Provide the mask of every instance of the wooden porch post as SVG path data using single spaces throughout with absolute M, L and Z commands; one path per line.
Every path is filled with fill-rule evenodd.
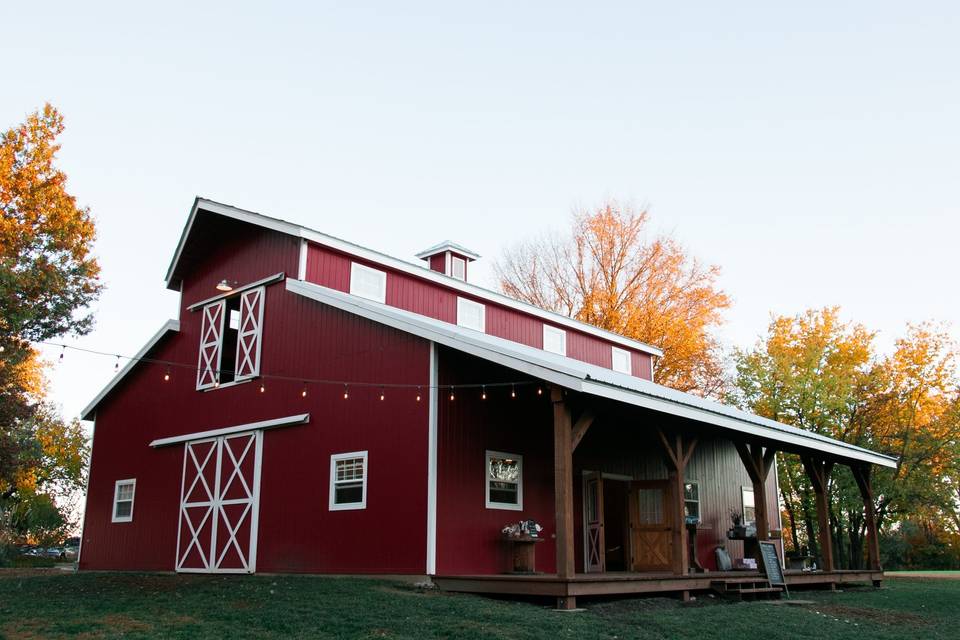
M 829 500 L 828 487 L 829 479 L 834 463 L 816 460 L 807 456 L 803 456 L 802 461 L 813 488 L 815 496 L 818 521 L 820 548 L 823 563 L 821 569 L 831 573 L 835 568 L 832 541 L 832 536 L 829 519 Z
M 734 444 L 751 480 L 753 487 L 757 542 L 769 539 L 769 529 L 766 486 L 766 479 L 775 459 L 776 450 L 771 447 L 764 448 L 761 442 L 749 443 L 735 440 Z M 759 544 L 756 552 L 759 554 Z
M 556 537 L 556 565 L 558 579 L 572 579 L 575 574 L 574 557 L 572 440 L 572 421 L 570 408 L 565 401 L 562 388 L 554 386 L 551 390 L 551 398 L 553 403 L 554 425 L 555 507 Z M 576 598 L 571 597 L 558 597 L 557 607 L 563 609 L 576 609 Z
M 685 519 L 684 499 L 685 471 L 697 443 L 697 438 L 693 437 L 684 445 L 683 436 L 677 432 L 672 438 L 666 436 L 662 430 L 658 428 L 657 433 L 666 455 L 670 492 L 673 499 L 670 514 L 672 521 L 672 565 L 675 575 L 685 575 L 689 574 L 690 559 L 688 553 L 688 538 Z
M 880 559 L 879 544 L 874 499 L 871 480 L 871 466 L 867 464 L 850 465 L 863 500 L 865 520 L 867 532 L 867 544 L 869 564 L 870 569 L 876 571 L 882 570 Z M 880 581 L 874 581 L 875 585 Z

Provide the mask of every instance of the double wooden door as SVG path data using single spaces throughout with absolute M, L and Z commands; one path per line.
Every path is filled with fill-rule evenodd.
M 669 483 L 665 479 L 655 481 L 635 481 L 630 484 L 628 507 L 631 555 L 630 553 L 630 571 L 665 571 L 671 569 L 672 551 L 672 530 L 669 517 Z

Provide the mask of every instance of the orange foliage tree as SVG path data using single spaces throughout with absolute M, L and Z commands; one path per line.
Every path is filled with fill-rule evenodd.
M 690 257 L 679 243 L 668 237 L 647 237 L 649 213 L 611 201 L 595 209 L 574 212 L 570 234 L 549 235 L 522 242 L 507 249 L 494 266 L 500 289 L 507 295 L 661 348 L 664 353 L 655 370 L 658 383 L 707 396 L 718 396 L 724 387 L 722 351 L 713 331 L 723 322 L 722 313 L 732 302 L 717 284 L 719 267 L 702 265 L 696 258 Z

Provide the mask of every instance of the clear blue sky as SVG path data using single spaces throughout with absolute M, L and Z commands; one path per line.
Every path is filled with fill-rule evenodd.
M 764 329 L 771 313 L 794 313 L 812 306 L 842 304 L 848 317 L 881 331 L 881 345 L 888 346 L 907 322 L 933 318 L 960 325 L 956 280 L 960 206 L 960 4 L 891 2 L 803 3 L 786 8 L 765 3 L 518 3 L 394 3 L 342 6 L 270 3 L 209 5 L 167 2 L 152 5 L 18 2 L 3 9 L 1 126 L 10 126 L 49 99 L 68 119 L 59 163 L 70 176 L 69 188 L 96 215 L 106 291 L 97 307 L 97 330 L 77 345 L 131 354 L 176 310 L 176 294 L 164 290 L 162 278 L 195 194 L 302 223 L 404 258 L 448 236 L 485 255 L 471 279 L 489 285 L 487 265 L 511 240 L 566 225 L 571 207 L 613 197 L 651 206 L 655 229 L 672 234 L 700 258 L 723 267 L 722 285 L 736 300 L 722 335 L 727 345 L 750 345 Z M 113 361 L 72 354 L 51 372 L 52 394 L 67 415 L 75 415 L 112 375 Z

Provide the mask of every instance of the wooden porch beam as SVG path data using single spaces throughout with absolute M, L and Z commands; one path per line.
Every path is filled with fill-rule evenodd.
M 742 441 L 735 440 L 734 444 L 753 486 L 756 533 L 758 541 L 768 540 L 769 532 L 766 480 L 775 460 L 776 450 L 772 447 L 765 447 L 759 442 L 749 443 Z
M 669 511 L 672 522 L 671 526 L 672 542 L 672 565 L 675 575 L 685 575 L 689 574 L 690 560 L 688 553 L 688 535 L 686 527 L 684 490 L 687 465 L 699 440 L 694 436 L 684 444 L 684 436 L 678 432 L 670 438 L 658 427 L 657 434 L 662 446 L 666 458 L 672 507 Z
M 878 534 L 876 520 L 876 514 L 871 479 L 871 466 L 867 464 L 858 464 L 850 466 L 861 494 L 864 505 L 864 513 L 867 532 L 867 542 L 869 569 L 878 571 L 882 569 L 880 559 Z
M 591 425 L 593 424 L 595 417 L 593 413 L 588 409 L 584 411 L 584 412 L 573 426 L 571 436 L 571 451 L 575 450 Z
M 834 464 L 814 459 L 804 455 L 801 459 L 814 491 L 818 521 L 819 539 L 822 561 L 822 569 L 831 572 L 835 570 L 835 564 L 833 552 L 832 534 L 829 519 L 829 480 Z
M 573 578 L 575 573 L 574 560 L 573 495 L 573 482 L 571 425 L 572 421 L 570 408 L 564 397 L 564 389 L 554 386 L 551 391 L 554 419 L 554 455 L 556 546 L 556 564 L 557 576 L 563 580 Z M 568 598 L 561 604 L 565 607 L 575 608 L 575 598 Z

